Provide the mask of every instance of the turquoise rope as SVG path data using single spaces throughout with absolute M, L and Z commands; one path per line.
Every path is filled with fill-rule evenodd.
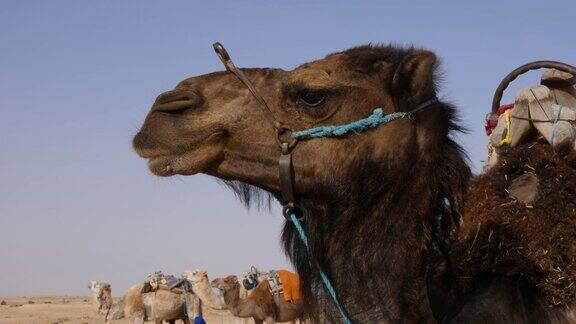
M 352 324 L 352 322 L 347 315 L 342 305 L 338 299 L 336 292 L 329 279 L 325 272 L 319 268 L 320 275 L 325 289 L 329 292 L 346 324 Z M 290 212 L 290 217 L 292 222 L 296 228 L 299 235 L 306 248 L 309 249 L 308 239 L 306 234 L 300 222 L 294 213 L 295 212 Z
M 358 133 L 368 128 L 372 128 L 399 119 L 409 117 L 413 114 L 429 106 L 438 101 L 437 97 L 422 103 L 413 109 L 407 112 L 398 112 L 385 115 L 382 108 L 376 108 L 370 116 L 347 124 L 335 126 L 322 126 L 295 132 L 292 133 L 292 137 L 298 140 L 325 137 L 334 137 L 346 135 L 351 132 Z M 337 307 L 346 324 L 351 324 L 352 322 L 338 299 L 336 292 L 327 275 L 321 268 L 319 270 L 323 285 L 330 295 Z M 309 248 L 308 239 L 305 231 L 293 211 L 289 211 L 289 215 L 292 222 L 296 228 L 300 238 L 308 250 Z
M 292 137 L 296 139 L 307 139 L 325 137 L 336 137 L 345 135 L 351 132 L 358 133 L 368 128 L 372 128 L 399 119 L 405 118 L 410 116 L 416 112 L 423 109 L 438 101 L 434 98 L 422 103 L 412 110 L 407 112 L 398 112 L 385 115 L 382 108 L 376 108 L 369 117 L 346 124 L 342 125 L 322 126 L 296 132 L 292 133 Z

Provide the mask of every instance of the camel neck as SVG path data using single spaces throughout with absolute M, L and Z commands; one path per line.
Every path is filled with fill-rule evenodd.
M 201 280 L 193 283 L 193 288 L 196 293 L 202 300 L 207 305 L 211 308 L 218 309 L 225 309 L 225 305 L 222 304 L 222 299 L 217 295 L 213 291 L 209 281 L 206 277 Z
M 116 319 L 123 318 L 124 316 L 124 298 L 121 298 L 120 300 L 113 302 L 108 317 L 111 319 Z
M 93 295 L 93 304 L 96 309 L 96 311 L 102 315 L 107 316 L 108 319 L 118 319 L 124 317 L 124 298 L 119 299 L 121 300 L 114 301 L 110 295 L 106 295 L 103 299 L 99 299 L 97 295 Z
M 425 220 L 433 216 L 433 193 L 427 186 L 414 186 L 419 173 L 403 179 L 403 183 L 393 183 L 394 191 L 363 187 L 357 191 L 352 189 L 347 192 L 346 199 L 329 203 L 308 202 L 304 201 L 302 205 L 306 219 L 304 225 L 308 234 L 311 248 L 323 269 L 327 272 L 335 287 L 341 301 L 355 322 L 396 321 L 409 319 L 426 322 L 429 315 L 424 274 L 426 250 L 431 234 Z M 304 287 L 320 287 L 317 271 L 310 269 L 304 258 L 306 252 L 300 249 L 292 256 L 300 274 L 304 273 L 303 280 Z M 323 289 L 317 288 L 315 298 L 323 303 L 317 307 L 321 313 L 338 314 L 332 302 Z M 334 317 L 327 320 L 338 322 Z
M 451 131 L 459 128 L 451 122 L 452 107 L 443 104 L 443 109 L 431 110 L 426 119 L 416 116 L 409 138 L 393 156 L 370 153 L 351 162 L 352 168 L 344 168 L 341 174 L 317 182 L 326 186 L 313 186 L 313 191 L 301 192 L 299 204 L 304 215 L 304 228 L 307 233 L 310 249 L 334 285 L 341 301 L 354 322 L 428 322 L 433 320 L 428 302 L 425 278 L 427 250 L 431 242 L 433 224 L 439 214 L 457 218 L 462 210 L 463 200 L 470 176 L 470 172 L 459 146 L 447 136 Z M 317 270 L 311 268 L 307 250 L 300 241 L 292 223 L 286 223 L 283 234 L 284 247 L 302 278 L 306 305 L 311 305 L 309 312 L 327 314 L 329 322 L 340 322 L 330 314 L 339 314 L 322 288 Z
M 231 312 L 235 312 L 233 311 L 239 306 L 240 302 L 240 292 L 239 285 L 237 285 L 228 290 L 225 290 L 223 294 L 225 304 Z

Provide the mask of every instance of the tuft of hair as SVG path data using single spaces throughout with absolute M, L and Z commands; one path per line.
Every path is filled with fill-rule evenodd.
M 270 210 L 271 208 L 274 197 L 272 194 L 264 190 L 253 185 L 248 184 L 244 182 L 233 180 L 234 181 L 217 179 L 217 181 L 233 191 L 235 196 L 244 204 L 246 208 L 250 209 L 251 207 L 255 207 L 259 210 Z
M 378 73 L 377 64 L 375 63 L 386 62 L 397 67 L 408 54 L 417 50 L 414 46 L 405 47 L 394 44 L 370 44 L 353 47 L 343 51 L 330 54 L 326 56 L 329 57 L 335 55 L 344 55 L 346 63 L 353 69 L 366 74 Z

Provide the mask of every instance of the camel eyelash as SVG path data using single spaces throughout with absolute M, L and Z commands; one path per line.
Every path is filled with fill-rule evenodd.
M 294 103 L 301 103 L 303 98 L 301 97 L 310 97 L 309 100 L 313 96 L 323 96 L 327 98 L 338 94 L 338 91 L 334 89 L 320 88 L 311 87 L 300 84 L 292 84 L 288 85 L 283 89 L 284 99 L 290 101 Z

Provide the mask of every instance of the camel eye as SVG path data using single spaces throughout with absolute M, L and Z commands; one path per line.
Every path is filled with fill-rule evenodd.
M 325 102 L 327 95 L 325 91 L 309 90 L 303 90 L 303 91 L 299 93 L 299 100 L 306 105 L 310 107 L 317 107 L 321 105 Z

